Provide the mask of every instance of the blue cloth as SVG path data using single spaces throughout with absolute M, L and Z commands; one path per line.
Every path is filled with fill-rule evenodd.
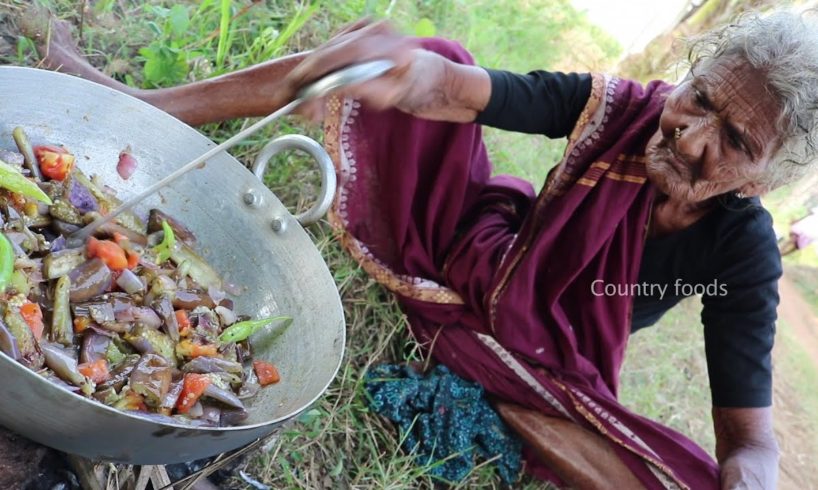
M 521 466 L 521 442 L 505 425 L 484 397 L 484 389 L 476 383 L 468 382 L 450 372 L 445 366 L 439 365 L 426 375 L 420 374 L 409 366 L 381 365 L 371 369 L 366 378 L 365 388 L 370 396 L 370 406 L 372 410 L 397 424 L 400 428 L 404 451 L 415 453 L 418 464 L 432 466 L 429 471 L 433 475 L 451 482 L 460 482 L 474 468 L 476 455 L 486 459 L 500 456 L 494 463 L 501 478 L 508 484 L 518 480 Z

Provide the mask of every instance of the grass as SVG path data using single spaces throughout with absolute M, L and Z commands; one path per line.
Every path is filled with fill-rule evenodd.
M 58 16 L 76 21 L 84 17 L 83 48 L 91 61 L 125 83 L 144 87 L 167 86 L 239 69 L 270 58 L 315 47 L 344 24 L 365 15 L 390 18 L 403 32 L 434 33 L 462 41 L 484 66 L 520 71 L 542 68 L 582 71 L 604 69 L 619 56 L 619 47 L 569 6 L 568 0 L 471 0 L 425 0 L 413 2 L 377 0 L 301 3 L 279 0 L 254 3 L 247 0 L 160 1 L 99 0 L 81 16 L 79 8 L 84 2 L 69 0 L 42 0 Z M 327 225 L 317 225 L 307 229 L 331 270 L 342 297 L 348 324 L 348 344 L 341 370 L 324 397 L 307 414 L 287 425 L 273 442 L 244 468 L 256 479 L 275 488 L 433 488 L 440 483 L 429 475 L 430 465 L 417 465 L 412 454 L 399 449 L 400 439 L 392 425 L 369 411 L 361 382 L 373 363 L 421 359 L 394 299 L 357 267 L 333 240 Z M 621 398 L 625 406 L 678 429 L 712 452 L 713 438 L 709 415 L 710 403 L 697 303 L 688 300 L 664 317 L 660 324 L 633 336 L 623 370 Z M 550 167 L 560 158 L 565 142 L 487 129 L 484 138 L 497 172 L 508 172 L 528 179 L 538 187 Z M 298 155 L 281 155 L 273 161 L 264 182 L 295 212 L 308 208 L 321 180 L 310 164 Z M 285 133 L 303 133 L 321 140 L 319 129 L 291 119 L 279 122 L 231 152 L 248 165 L 268 138 Z M 502 485 L 490 466 L 480 465 L 457 488 L 498 488 Z M 231 121 L 198 128 L 217 142 L 234 134 L 248 121 Z M 32 43 L 21 37 L 15 51 L 0 62 L 32 65 L 36 60 Z M 526 478 L 514 488 L 543 488 L 539 483 Z M 24 6 L 24 0 L 5 0 L 13 9 Z M 237 488 L 248 488 L 238 477 L 232 483 Z
M 710 413 L 710 395 L 704 351 L 703 330 L 698 316 L 702 306 L 696 297 L 686 299 L 662 317 L 656 325 L 637 332 L 631 337 L 622 371 L 619 399 L 623 404 L 635 412 L 662 423 L 690 437 L 713 455 L 715 444 Z

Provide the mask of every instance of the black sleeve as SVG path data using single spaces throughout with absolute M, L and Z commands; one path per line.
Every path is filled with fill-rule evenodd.
M 775 331 L 776 311 L 779 300 L 778 281 L 782 274 L 782 267 L 770 216 L 764 209 L 760 209 L 746 220 L 719 236 L 714 270 L 718 288 L 716 294 L 707 294 L 702 297 L 702 321 L 704 326 L 705 346 L 713 405 L 720 407 L 769 407 L 772 402 L 772 375 L 771 356 Z
M 590 96 L 592 81 L 590 74 L 584 74 L 534 71 L 524 75 L 501 71 L 487 69 L 491 80 L 491 92 L 490 99 L 485 109 L 478 115 L 476 122 L 501 129 L 525 133 L 542 134 L 552 138 L 562 138 L 570 134 Z

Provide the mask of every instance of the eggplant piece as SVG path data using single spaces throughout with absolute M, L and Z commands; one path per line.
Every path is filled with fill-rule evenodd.
M 217 427 L 220 423 L 222 410 L 218 407 L 213 405 L 202 403 L 202 414 L 200 420 L 213 425 Z
M 160 296 L 160 298 L 153 300 L 150 306 L 161 318 L 164 324 L 166 332 L 174 342 L 178 342 L 180 338 L 178 322 L 176 318 L 170 297 L 166 295 Z
M 112 339 L 110 343 L 109 343 L 105 352 L 105 357 L 109 364 L 110 365 L 115 366 L 122 362 L 127 356 L 121 352 L 119 348 L 118 348 L 114 339 Z M 121 340 L 117 334 L 116 340 Z
M 36 181 L 42 181 L 44 180 L 41 172 L 39 168 L 39 164 L 34 154 L 32 146 L 28 137 L 23 128 L 18 126 L 13 129 L 12 134 L 14 140 L 18 148 L 24 159 L 23 165 L 29 171 Z
M 79 248 L 67 249 L 57 252 L 52 252 L 43 259 L 43 269 L 44 277 L 48 279 L 55 279 L 66 275 L 86 261 L 84 248 Z
M 223 427 L 234 426 L 239 424 L 248 418 L 249 414 L 248 410 L 232 409 L 226 409 L 221 412 L 220 426 Z
M 148 233 L 152 233 L 162 231 L 162 220 L 167 221 L 174 233 L 174 236 L 189 245 L 194 246 L 197 240 L 193 232 L 179 221 L 158 209 L 150 209 L 147 227 Z
M 129 269 L 124 269 L 116 280 L 116 284 L 128 294 L 136 294 L 145 292 L 145 285 L 140 278 Z
M 52 217 L 71 224 L 78 225 L 83 225 L 84 221 L 80 211 L 67 201 L 61 199 L 57 199 L 52 204 L 49 211 Z
M 9 331 L 17 341 L 17 346 L 21 356 L 19 360 L 26 366 L 34 370 L 40 369 L 44 363 L 44 357 L 30 328 L 21 315 L 18 308 L 7 305 L 4 315 L 4 320 Z
M 194 327 L 195 334 L 209 344 L 220 344 L 219 339 L 220 328 L 218 316 L 212 311 L 206 308 L 200 307 L 193 310 L 190 315 L 191 323 Z
M 67 236 L 82 228 L 77 225 L 72 224 L 56 219 L 52 219 L 51 227 L 53 231 L 60 235 Z
M 183 389 L 183 383 L 182 378 L 178 380 L 172 380 L 169 388 L 160 405 L 160 412 L 167 414 L 171 414 Z
M 109 237 L 113 237 L 116 232 L 126 237 L 131 243 L 143 247 L 147 246 L 148 240 L 147 235 L 137 232 L 113 222 L 108 222 L 98 228 L 97 232 Z
M 193 419 L 183 416 L 170 416 L 159 413 L 154 413 L 135 410 L 122 410 L 126 413 L 159 423 L 178 425 L 182 425 L 195 428 L 204 427 L 212 427 L 213 425 L 209 423 L 195 419 Z
M 162 319 L 153 309 L 146 307 L 130 306 L 117 311 L 115 310 L 115 317 L 117 322 L 133 323 L 137 323 L 153 329 L 159 328 L 162 324 Z
M 202 306 L 208 308 L 214 308 L 216 305 L 211 297 L 207 294 L 202 292 L 191 290 L 177 290 L 173 302 L 173 307 L 177 309 L 192 310 L 197 307 Z
M 239 398 L 229 390 L 218 387 L 214 383 L 210 383 L 204 390 L 203 395 L 204 396 L 214 399 L 231 407 L 243 410 L 245 407 Z
M 92 394 L 93 398 L 102 403 L 106 405 L 111 406 L 115 404 L 120 398 L 115 390 L 111 387 L 108 387 L 104 389 L 98 389 Z
M 44 215 L 36 215 L 38 216 L 25 217 L 24 221 L 27 227 L 32 228 L 45 228 L 51 225 L 53 220 L 50 216 Z
M 80 352 L 80 363 L 92 363 L 100 359 L 107 359 L 108 346 L 113 342 L 110 337 L 99 334 L 95 331 L 89 329 L 84 332 Z
M 114 210 L 122 201 L 106 192 L 99 186 L 77 169 L 75 169 L 72 175 L 79 183 L 86 187 L 97 200 L 101 210 L 108 211 Z M 133 212 L 127 211 L 119 215 L 116 220 L 123 226 L 133 231 L 144 234 L 146 229 L 145 223 L 137 216 Z
M 57 281 L 54 289 L 53 300 L 53 306 L 51 334 L 52 341 L 57 342 L 65 346 L 69 346 L 73 345 L 73 326 L 70 305 L 70 292 L 71 284 L 69 276 L 62 276 Z
M 42 342 L 40 346 L 44 356 L 46 365 L 60 378 L 79 387 L 85 394 L 90 395 L 94 389 L 93 383 L 79 372 L 77 361 L 70 353 L 57 346 L 58 345 Z
M 243 381 L 238 391 L 237 397 L 240 399 L 246 399 L 251 398 L 256 395 L 261 388 L 254 370 L 252 368 L 244 371 Z
M 82 310 L 87 311 L 89 316 L 97 323 L 103 326 L 110 323 L 115 323 L 116 319 L 113 306 L 106 302 L 100 302 L 96 303 L 86 303 L 81 305 L 77 305 L 75 311 L 79 312 Z
M 191 360 L 182 366 L 181 370 L 184 372 L 198 373 L 202 374 L 224 372 L 236 374 L 242 373 L 242 365 L 238 363 L 216 357 L 200 356 Z
M 151 329 L 142 325 L 137 325 L 134 330 L 124 336 L 127 341 L 139 352 L 143 354 L 157 354 L 164 357 L 175 367 L 177 363 L 175 353 L 175 344 L 168 336 L 157 330 Z
M 140 359 L 131 373 L 129 381 L 129 385 L 134 392 L 143 396 L 146 404 L 152 407 L 156 407 L 160 406 L 170 387 L 172 375 L 171 367 L 166 359 L 160 355 L 152 354 L 145 354 Z
M 73 171 L 65 183 L 65 193 L 64 198 L 81 213 L 86 213 L 99 210 L 99 205 L 96 199 L 87 187 L 86 187 L 74 177 Z
M 221 357 L 225 360 L 236 363 L 240 365 L 242 363 L 238 356 L 237 348 L 235 343 L 228 343 L 220 346 L 218 350 Z
M 57 376 L 50 370 L 45 370 L 42 376 L 50 382 L 50 383 L 73 393 L 81 393 L 81 388 L 74 385 L 66 382 Z
M 62 251 L 66 249 L 66 241 L 65 236 L 59 235 L 51 241 L 50 253 L 54 253 Z
M 223 282 L 219 274 L 202 258 L 184 243 L 177 242 L 176 246 L 172 252 L 170 258 L 177 266 L 187 261 L 188 270 L 187 275 L 200 286 L 207 289 L 212 287 L 222 289 Z
M 17 341 L 15 337 L 8 328 L 4 322 L 0 319 L 0 350 L 14 360 L 20 360 L 22 355 L 18 347 Z
M 107 291 L 110 289 L 113 279 L 111 271 L 101 259 L 95 258 L 84 263 L 72 270 L 69 274 L 71 285 L 70 300 L 75 303 L 86 301 Z
M 131 373 L 141 358 L 141 356 L 135 354 L 127 356 L 124 360 L 111 370 L 110 378 L 103 383 L 99 385 L 98 389 L 102 389 L 113 388 L 118 392 L 122 389 L 129 378 Z
M 160 274 L 156 274 L 150 283 L 151 286 L 149 294 L 150 298 L 157 298 L 163 296 L 168 296 L 172 299 L 175 295 L 177 291 L 177 285 L 174 280 L 166 275 Z

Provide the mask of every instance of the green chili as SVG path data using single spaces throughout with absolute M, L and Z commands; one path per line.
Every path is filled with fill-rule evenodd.
M 245 340 L 257 331 L 275 321 L 285 321 L 287 326 L 292 322 L 292 318 L 287 316 L 280 316 L 263 319 L 243 321 L 235 324 L 224 330 L 219 337 L 219 341 L 225 344 L 233 342 L 239 342 Z
M 51 199 L 40 189 L 38 185 L 27 178 L 14 167 L 1 160 L 0 161 L 0 187 L 4 188 L 12 192 L 20 194 L 43 202 L 49 205 L 53 204 Z
M 15 253 L 12 245 L 8 238 L 4 234 L 0 233 L 0 293 L 5 292 L 11 281 L 14 270 Z
M 161 264 L 170 258 L 176 247 L 176 242 L 174 233 L 171 227 L 166 220 L 161 221 L 164 234 L 162 242 L 153 249 L 156 253 L 156 260 L 157 264 Z

